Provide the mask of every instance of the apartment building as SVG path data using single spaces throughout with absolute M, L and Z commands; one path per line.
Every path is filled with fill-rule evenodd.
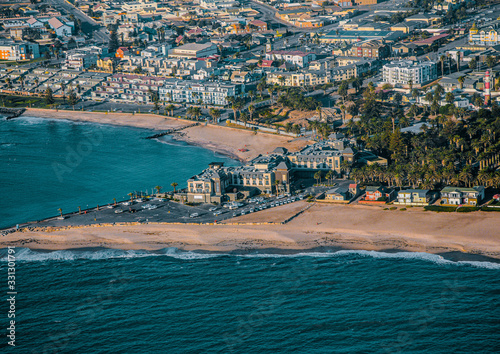
M 469 32 L 469 44 L 475 45 L 490 46 L 494 46 L 500 44 L 500 37 L 498 29 L 500 26 L 500 21 L 496 21 L 492 24 L 487 26 L 480 29 L 474 23 Z
M 39 49 L 39 45 L 34 43 L 26 42 L 18 42 L 7 40 L 3 41 L 0 41 L 0 59 L 5 60 L 18 60 L 35 59 L 40 57 Z
M 390 84 L 395 85 L 397 84 L 408 85 L 410 81 L 416 86 L 424 84 L 437 79 L 437 68 L 436 63 L 431 61 L 427 62 L 414 62 L 410 60 L 404 61 L 393 61 L 389 64 L 383 65 L 383 81 Z
M 91 47 L 87 47 L 75 49 L 66 52 L 66 57 L 65 62 L 63 68 L 66 69 L 77 70 L 81 71 L 86 69 L 96 64 L 100 56 L 106 55 L 108 51 L 107 48 L 93 46 Z
M 388 57 L 390 54 L 390 50 L 389 46 L 385 44 L 382 40 L 366 40 L 368 41 L 361 42 L 352 46 L 348 52 L 350 56 L 357 57 L 369 58 L 374 59 L 382 59 Z
M 157 92 L 164 84 L 166 80 L 165 78 L 149 76 L 120 74 L 114 74 L 101 83 L 97 89 L 91 93 L 92 99 L 99 100 L 107 99 L 118 102 L 129 102 L 133 103 L 137 102 L 144 103 L 151 103 L 152 100 L 150 92 Z
M 189 80 L 165 79 L 163 86 L 159 88 L 159 95 L 160 101 L 168 102 L 187 103 L 197 103 L 201 101 L 203 104 L 218 105 L 223 106 L 228 105 L 227 98 L 237 96 L 242 90 L 241 85 L 216 82 L 208 82 Z
M 310 62 L 314 61 L 316 59 L 316 55 L 313 53 L 307 53 L 299 51 L 284 51 L 274 50 L 276 51 L 271 51 L 267 53 L 265 59 L 268 60 L 274 60 L 272 61 L 281 60 L 296 65 L 302 68 L 308 66 Z
M 272 85 L 276 84 L 282 86 L 298 86 L 300 87 L 314 85 L 325 84 L 330 82 L 331 75 L 327 71 L 323 70 L 318 70 L 316 71 L 294 72 L 280 72 L 268 73 L 266 80 L 268 84 Z
M 218 50 L 216 45 L 212 43 L 202 43 L 204 44 L 196 43 L 190 43 L 174 48 L 170 50 L 168 56 L 175 58 L 203 58 L 218 54 Z

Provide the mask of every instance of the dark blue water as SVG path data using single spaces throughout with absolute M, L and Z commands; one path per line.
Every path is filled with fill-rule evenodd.
M 164 250 L 154 255 L 143 252 L 103 251 L 38 253 L 25 249 L 17 249 L 17 348 L 9 352 L 82 353 L 275 353 L 280 352 L 319 353 L 495 353 L 500 347 L 500 264 L 481 262 L 452 262 L 435 255 L 409 253 L 387 254 L 374 252 L 344 251 L 331 254 L 310 253 L 290 256 L 270 255 L 211 255 L 180 252 L 173 249 Z M 1 278 L 6 278 L 6 263 L 1 261 Z M 2 313 L 6 313 L 6 303 L 2 302 Z M 2 329 L 8 320 L 2 315 Z
M 163 141 L 141 139 L 155 133 L 149 130 L 36 118 L 20 118 L 8 121 L 0 118 L 0 228 L 24 222 L 57 215 L 59 207 L 65 212 L 76 211 L 80 205 L 83 209 L 113 202 L 113 198 L 119 200 L 128 199 L 127 194 L 133 191 L 151 191 L 156 185 L 163 186 L 165 190 L 172 190 L 171 183 L 176 182 L 181 187 L 185 186 L 188 178 L 206 168 L 207 164 L 215 160 L 231 164 L 236 162 L 208 150 L 167 139 Z

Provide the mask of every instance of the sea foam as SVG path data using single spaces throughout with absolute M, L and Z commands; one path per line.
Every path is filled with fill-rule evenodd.
M 265 253 L 248 253 L 244 254 L 232 253 L 210 253 L 199 251 L 185 251 L 172 247 L 156 251 L 136 250 L 103 249 L 87 250 L 70 250 L 44 251 L 32 250 L 28 248 L 16 248 L 16 261 L 28 262 L 61 261 L 90 260 L 100 260 L 120 258 L 158 257 L 163 256 L 181 260 L 199 260 L 220 257 L 251 258 L 298 258 L 302 257 L 325 258 L 340 258 L 348 256 L 354 256 L 371 258 L 386 259 L 416 260 L 430 262 L 439 265 L 444 265 L 467 266 L 477 268 L 491 269 L 496 270 L 500 269 L 500 263 L 484 261 L 454 261 L 446 259 L 439 255 L 420 252 L 395 252 L 391 253 L 387 252 L 356 250 L 342 250 L 330 252 L 300 252 L 289 254 Z M 7 261 L 7 249 L 0 249 L 0 261 Z

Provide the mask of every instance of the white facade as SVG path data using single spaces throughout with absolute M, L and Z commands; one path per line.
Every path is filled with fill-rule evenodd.
M 437 68 L 435 62 L 427 62 L 417 63 L 410 60 L 406 61 L 394 61 L 383 66 L 383 82 L 395 85 L 397 84 L 408 85 L 411 79 L 413 85 L 420 85 L 437 79 Z
M 313 53 L 306 53 L 298 51 L 290 51 L 292 52 L 284 51 L 273 51 L 266 53 L 265 60 L 282 60 L 289 63 L 296 65 L 300 67 L 304 67 L 308 66 L 310 62 L 316 60 L 316 55 Z
M 227 97 L 236 96 L 236 85 L 218 83 L 216 82 L 203 82 L 180 80 L 168 80 L 159 90 L 159 95 L 160 101 L 168 102 L 187 103 L 198 103 L 200 99 L 205 104 L 220 105 L 222 106 L 227 104 Z

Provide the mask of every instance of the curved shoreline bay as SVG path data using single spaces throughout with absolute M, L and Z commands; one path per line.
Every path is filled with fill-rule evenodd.
M 166 137 L 161 141 L 154 139 L 143 139 L 152 134 L 151 130 L 102 124 L 74 122 L 69 120 L 56 120 L 33 117 L 22 117 L 7 121 L 0 119 L 0 163 L 2 167 L 0 174 L 0 228 L 57 215 L 60 207 L 64 213 L 78 210 L 79 205 L 83 209 L 113 202 L 113 198 L 123 200 L 128 198 L 127 194 L 134 191 L 151 192 L 157 184 L 165 190 L 172 190 L 171 183 L 176 182 L 181 187 L 185 186 L 187 179 L 203 170 L 211 162 L 215 160 L 231 164 L 240 163 L 215 152 L 182 142 L 169 143 L 173 137 Z

